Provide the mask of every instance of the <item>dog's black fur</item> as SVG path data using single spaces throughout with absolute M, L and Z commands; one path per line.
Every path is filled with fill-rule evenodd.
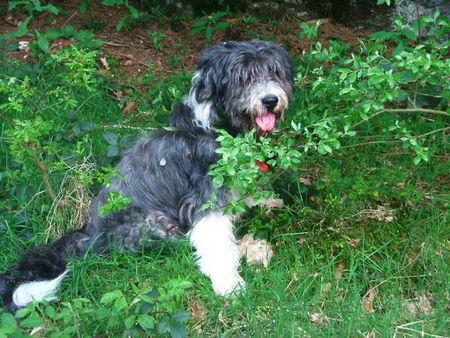
M 161 131 L 153 135 L 142 138 L 137 144 L 126 152 L 117 167 L 119 175 L 112 177 L 112 183 L 104 188 L 94 200 L 86 224 L 81 228 L 52 243 L 34 248 L 25 253 L 20 261 L 10 266 L 6 272 L 0 275 L 0 293 L 7 308 L 11 311 L 18 309 L 11 296 L 19 285 L 32 281 L 51 280 L 64 273 L 69 257 L 79 257 L 89 250 L 100 253 L 106 252 L 109 248 L 118 246 L 137 251 L 146 246 L 156 239 L 176 238 L 188 232 L 192 227 L 208 210 L 202 211 L 201 206 L 208 201 L 215 190 L 207 173 L 210 166 L 218 160 L 215 126 L 228 130 L 232 134 L 249 130 L 255 126 L 254 117 L 261 112 L 248 111 L 249 92 L 253 84 L 263 81 L 274 81 L 290 96 L 292 86 L 292 67 L 286 51 L 276 44 L 259 41 L 246 42 L 228 42 L 211 47 L 200 57 L 194 83 L 188 98 L 174 107 L 172 117 L 173 131 Z M 131 198 L 130 207 L 101 217 L 98 209 L 107 202 L 111 191 L 119 191 L 121 195 Z M 210 103 L 209 110 L 202 110 L 206 115 L 201 121 L 197 120 L 195 109 L 205 103 Z M 217 191 L 219 208 L 225 204 L 228 191 L 222 188 Z

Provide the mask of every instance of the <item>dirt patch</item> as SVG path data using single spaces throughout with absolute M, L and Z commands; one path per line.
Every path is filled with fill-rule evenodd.
M 104 41 L 101 51 L 101 55 L 107 62 L 102 64 L 106 71 L 115 71 L 119 69 L 124 78 L 130 78 L 151 72 L 159 78 L 164 78 L 180 71 L 191 71 L 200 52 L 207 46 L 204 35 L 200 34 L 190 36 L 189 33 L 195 20 L 189 21 L 181 21 L 166 17 L 151 19 L 144 23 L 140 23 L 128 30 L 123 29 L 117 32 L 116 26 L 120 19 L 128 14 L 128 10 L 122 7 L 104 6 L 99 2 L 93 1 L 91 5 L 91 11 L 81 15 L 79 11 L 81 0 L 58 1 L 58 6 L 62 9 L 62 13 L 58 15 L 46 12 L 36 17 L 29 25 L 29 32 L 37 30 L 42 32 L 50 28 L 60 29 L 65 26 L 70 25 L 74 26 L 76 30 L 86 29 L 90 26 L 98 26 L 93 35 L 95 39 Z M 232 40 L 268 39 L 278 42 L 287 48 L 292 55 L 298 55 L 310 48 L 311 42 L 298 36 L 301 32 L 300 25 L 301 21 L 291 19 L 266 21 L 262 20 L 249 23 L 244 20 L 245 14 L 223 20 L 230 24 L 228 28 L 217 32 L 213 35 L 209 45 L 222 41 Z M 336 23 L 331 19 L 325 17 L 319 40 L 325 47 L 329 38 L 339 39 L 346 43 L 355 43 L 359 37 L 366 36 L 366 33 L 348 28 Z M 0 31 L 4 34 L 16 30 L 19 23 L 26 18 L 26 14 L 18 14 L 14 12 L 8 12 L 0 21 Z M 53 41 L 50 52 L 69 45 L 74 40 L 61 38 Z M 8 54 L 20 60 L 30 59 L 29 51 L 24 49 Z M 156 33 L 163 37 L 156 47 L 151 35 Z M 14 41 L 34 41 L 34 36 L 29 34 Z

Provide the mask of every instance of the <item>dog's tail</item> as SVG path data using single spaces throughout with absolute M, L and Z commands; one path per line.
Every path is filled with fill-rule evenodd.
M 70 233 L 56 241 L 52 243 L 42 245 L 31 249 L 24 254 L 20 261 L 10 266 L 5 273 L 0 274 L 0 294 L 4 304 L 10 312 L 14 312 L 31 302 L 46 299 L 57 290 L 62 280 L 68 272 L 67 266 L 69 257 L 80 257 L 90 247 L 93 237 L 87 233 L 86 226 L 81 229 Z

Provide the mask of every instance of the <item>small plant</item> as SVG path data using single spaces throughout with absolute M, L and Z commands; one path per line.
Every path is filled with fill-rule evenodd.
M 108 199 L 108 203 L 103 205 L 99 208 L 99 216 L 104 217 L 114 212 L 114 211 L 118 211 L 129 208 L 131 202 L 131 198 L 121 195 L 120 191 L 110 191 L 109 194 Z
M 128 0 L 103 0 L 102 3 L 103 5 L 112 6 L 120 6 L 125 5 L 129 11 L 129 14 L 125 16 L 120 19 L 116 26 L 116 30 L 129 29 L 133 27 L 135 23 L 143 17 L 144 13 L 140 11 L 136 8 L 134 6 L 130 5 Z
M 91 91 L 98 85 L 97 70 L 95 65 L 96 55 L 95 51 L 87 52 L 71 47 L 54 54 L 46 61 L 49 68 L 55 67 L 61 70 L 55 76 L 57 83 L 53 86 L 46 87 L 43 93 L 27 75 L 23 80 L 10 76 L 0 77 L 0 119 L 8 123 L 9 127 L 6 132 L 11 153 L 16 161 L 29 169 L 19 175 L 34 174 L 35 168 L 40 173 L 48 194 L 52 200 L 56 202 L 56 194 L 52 187 L 51 173 L 63 170 L 64 159 L 60 158 L 57 151 L 60 147 L 53 137 L 58 128 L 57 124 L 42 113 L 54 106 L 56 102 L 59 106 L 58 110 L 67 111 L 77 108 L 78 102 L 71 93 L 81 89 Z M 16 116 L 12 120 L 9 116 Z M 27 172 L 33 169 L 33 173 Z
M 200 19 L 194 23 L 192 28 L 188 35 L 190 36 L 201 33 L 204 34 L 206 44 L 210 42 L 214 33 L 218 31 L 223 30 L 229 27 L 230 23 L 222 21 L 223 22 L 219 22 L 219 20 L 227 16 L 229 14 L 226 12 L 218 12 L 213 15 L 208 16 L 204 19 Z
M 215 188 L 223 186 L 233 190 L 238 196 L 237 200 L 230 200 L 224 211 L 243 212 L 245 205 L 244 200 L 249 194 L 257 201 L 272 197 L 271 192 L 265 190 L 287 170 L 298 170 L 298 166 L 320 156 L 338 153 L 357 147 L 379 145 L 400 147 L 399 153 L 411 155 L 413 164 L 418 165 L 422 162 L 428 162 L 433 153 L 444 148 L 443 139 L 438 139 L 437 134 L 450 130 L 446 121 L 450 115 L 448 106 L 450 81 L 450 62 L 447 57 L 450 44 L 445 42 L 438 45 L 431 39 L 419 44 L 407 44 L 400 52 L 390 55 L 371 46 L 371 42 L 362 41 L 360 51 L 345 56 L 347 49 L 338 42 L 331 43 L 328 49 L 323 48 L 321 42 L 314 42 L 311 51 L 304 53 L 304 63 L 299 65 L 295 81 L 297 86 L 302 88 L 306 100 L 295 103 L 290 115 L 290 128 L 284 134 L 273 134 L 270 138 L 254 137 L 254 132 L 234 138 L 224 132 L 217 138 L 221 146 L 216 152 L 221 156 L 218 162 L 209 168 Z M 304 33 L 309 39 L 317 40 L 320 21 L 312 26 L 304 25 Z M 448 20 L 436 17 L 432 20 L 437 25 L 433 31 L 439 34 L 449 28 Z M 422 114 L 433 116 L 432 122 L 423 124 L 416 123 Z M 214 194 L 204 208 L 213 208 L 216 197 Z M 409 27 L 402 27 L 401 34 L 408 31 Z
M 28 33 L 28 24 L 34 17 L 38 13 L 46 12 L 50 12 L 56 15 L 59 14 L 59 10 L 55 6 L 51 4 L 42 5 L 40 0 L 26 0 L 24 1 L 10 1 L 8 7 L 9 11 L 13 10 L 22 11 L 28 12 L 28 16 L 20 23 L 17 30 L 5 35 L 5 39 L 15 39 L 23 36 Z
M 180 64 L 182 59 L 181 56 L 177 55 L 178 54 L 174 54 L 170 56 L 168 60 L 169 63 L 172 68 L 177 68 Z
M 307 22 L 302 22 L 300 25 L 300 29 L 301 27 L 303 31 L 298 36 L 305 37 L 308 39 L 313 41 L 317 40 L 320 33 L 320 26 L 325 22 L 321 19 L 320 19 L 310 26 Z
M 174 303 L 186 290 L 192 286 L 192 282 L 176 279 L 170 281 L 161 287 L 152 287 L 141 290 L 131 283 L 134 295 L 130 301 L 119 289 L 103 294 L 99 306 L 94 305 L 92 301 L 86 298 L 76 298 L 68 302 L 63 302 L 57 307 L 51 304 L 39 303 L 32 303 L 25 308 L 18 311 L 15 317 L 9 313 L 1 313 L 0 318 L 0 336 L 24 336 L 23 330 L 32 330 L 54 337 L 83 336 L 87 334 L 104 335 L 116 335 L 119 331 L 124 336 L 167 334 L 179 338 L 187 336 L 186 322 L 190 320 L 191 314 L 185 311 L 179 311 Z
M 163 49 L 163 45 L 161 43 L 164 39 L 166 36 L 164 33 L 156 31 L 149 31 L 148 33 L 152 39 L 153 46 L 156 50 L 160 51 Z

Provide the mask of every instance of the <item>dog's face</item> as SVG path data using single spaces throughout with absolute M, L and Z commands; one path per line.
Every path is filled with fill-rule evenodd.
M 194 83 L 188 99 L 193 109 L 197 123 L 204 127 L 209 127 L 224 118 L 235 128 L 243 131 L 247 131 L 255 127 L 264 132 L 269 132 L 273 130 L 278 120 L 283 117 L 283 112 L 287 107 L 292 90 L 293 72 L 290 58 L 283 48 L 273 43 L 261 41 L 241 42 L 232 41 L 219 44 L 208 49 L 200 56 L 198 69 L 194 77 Z

